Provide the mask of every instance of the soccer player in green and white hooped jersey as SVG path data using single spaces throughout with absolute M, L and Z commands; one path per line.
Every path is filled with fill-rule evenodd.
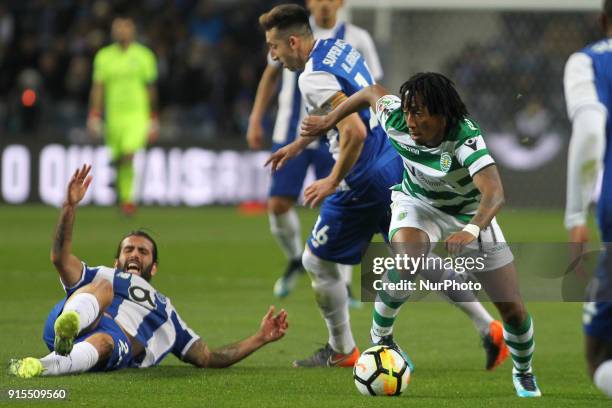
M 372 85 L 353 95 L 326 116 L 310 116 L 303 121 L 302 136 L 313 137 L 322 134 L 347 115 L 367 107 L 372 108 L 394 147 L 402 157 L 405 169 L 402 183 L 393 188 L 392 218 L 389 235 L 392 242 L 408 244 L 407 252 L 418 251 L 417 246 L 430 250 L 431 244 L 443 240 L 450 254 L 457 255 L 465 249 L 472 250 L 482 247 L 487 257 L 485 270 L 495 273 L 481 273 L 478 277 L 499 311 L 504 323 L 503 335 L 509 347 L 513 361 L 513 381 L 518 397 L 539 397 L 541 393 L 532 372 L 531 363 L 534 346 L 532 318 L 527 312 L 520 296 L 512 254 L 494 217 L 504 203 L 503 188 L 493 159 L 489 154 L 478 125 L 468 117 L 467 109 L 450 80 L 439 73 L 418 73 L 400 87 L 400 97 L 393 95 L 380 85 Z M 391 302 L 387 294 L 380 292 L 375 306 L 371 335 L 375 344 L 386 338 L 392 345 L 392 327 L 403 301 L 395 299 Z
M 137 151 L 145 148 L 147 141 L 154 142 L 157 137 L 159 128 L 156 111 L 157 95 L 155 84 L 157 77 L 156 59 L 152 51 L 143 45 L 134 41 L 136 30 L 133 20 L 128 17 L 116 17 L 112 24 L 112 35 L 114 43 L 99 50 L 94 58 L 93 69 L 93 84 L 90 97 L 90 110 L 87 125 L 90 133 L 98 137 L 102 130 L 102 111 L 105 116 L 105 143 L 109 147 L 113 163 L 117 169 L 117 189 L 121 211 L 130 216 L 135 210 L 133 157 Z

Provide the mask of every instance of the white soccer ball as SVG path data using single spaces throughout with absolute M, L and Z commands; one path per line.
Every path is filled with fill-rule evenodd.
M 377 345 L 368 349 L 363 352 L 354 366 L 353 372 L 355 384 L 360 393 L 364 395 L 381 396 L 379 395 L 395 396 L 399 396 L 406 388 L 410 380 L 410 370 L 407 363 L 400 353 L 386 346 Z

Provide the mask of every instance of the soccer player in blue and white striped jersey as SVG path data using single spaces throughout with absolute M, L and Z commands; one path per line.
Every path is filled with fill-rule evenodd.
M 40 359 L 30 357 L 10 361 L 9 372 L 20 377 L 27 378 L 42 375 L 57 375 L 90 371 L 107 371 L 130 367 L 142 368 L 157 365 L 169 353 L 198 367 L 227 367 L 241 360 L 264 345 L 282 338 L 287 328 L 287 313 L 283 310 L 275 316 L 273 306 L 267 311 L 256 334 L 234 344 L 211 350 L 181 318 L 169 299 L 154 288 L 149 282 L 158 270 L 156 242 L 144 231 L 131 232 L 120 241 L 113 269 L 105 266 L 91 267 L 72 254 L 72 231 L 77 206 L 84 196 L 92 180 L 89 174 L 92 166 L 84 166 L 75 172 L 69 183 L 67 197 L 62 209 L 50 258 L 60 275 L 60 280 L 67 296 L 54 306 L 46 321 L 43 338 L 51 353 Z
M 612 145 L 612 122 L 609 117 L 612 106 L 612 0 L 605 0 L 599 19 L 606 37 L 571 55 L 565 65 L 564 86 L 568 115 L 572 123 L 572 135 L 568 153 L 567 194 L 565 225 L 569 232 L 570 241 L 581 247 L 589 241 L 589 232 L 586 225 L 588 209 L 599 171 L 603 163 L 603 175 L 600 195 L 597 207 L 597 217 L 602 239 L 606 248 L 599 260 L 594 281 L 589 287 L 588 300 L 584 306 L 583 322 L 586 339 L 586 355 L 589 373 L 597 387 L 608 396 L 612 397 L 612 260 L 610 250 L 612 239 Z
M 308 167 L 312 165 L 317 180 L 328 176 L 334 163 L 326 144 L 316 142 L 309 145 L 300 155 L 272 174 L 268 205 L 270 229 L 287 258 L 288 262 L 285 272 L 274 284 L 274 296 L 285 297 L 291 292 L 303 270 L 301 258 L 304 247 L 302 240 L 299 218 L 294 208 L 303 186 Z M 268 54 L 268 63 L 261 77 L 250 116 L 247 138 L 250 149 L 262 149 L 264 132 L 262 120 L 270 102 L 277 91 L 280 79 L 280 90 L 278 94 L 278 106 L 272 139 L 272 151 L 275 152 L 294 141 L 299 132 L 299 124 L 306 115 L 305 104 L 298 85 L 299 72 L 283 69 L 281 62 L 273 60 Z M 344 21 L 338 17 L 338 13 L 343 4 L 343 0 L 307 0 L 306 5 L 310 13 L 309 23 L 315 38 L 320 39 L 331 38 L 345 40 L 362 54 L 374 79 L 378 81 L 382 78 L 383 72 L 373 40 L 366 30 Z M 352 269 L 352 265 L 341 265 L 341 270 L 350 293 L 350 286 Z M 356 300 L 352 299 L 351 304 L 357 306 Z

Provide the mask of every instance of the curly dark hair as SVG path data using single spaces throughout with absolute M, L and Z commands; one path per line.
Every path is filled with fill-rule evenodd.
M 439 73 L 431 72 L 422 72 L 414 75 L 403 84 L 401 86 L 399 92 L 402 103 L 402 108 L 406 113 L 415 103 L 414 96 L 419 95 L 424 106 L 426 106 L 430 114 L 435 115 L 443 115 L 447 120 L 449 129 L 457 125 L 458 122 L 467 117 L 469 113 L 464 103 L 456 90 L 453 82 L 445 76 Z

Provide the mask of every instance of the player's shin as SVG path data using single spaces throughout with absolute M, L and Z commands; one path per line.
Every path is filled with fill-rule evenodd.
M 96 365 L 99 359 L 99 353 L 93 345 L 85 341 L 75 344 L 69 355 L 65 356 L 58 355 L 54 352 L 40 359 L 44 369 L 42 375 L 59 375 L 86 372 Z
M 472 321 L 481 336 L 482 337 L 488 334 L 490 325 L 494 320 L 493 318 L 477 299 L 475 294 L 469 290 L 457 290 L 453 287 L 459 287 L 466 282 L 467 274 L 460 274 L 450 269 L 443 269 L 440 267 L 443 263 L 438 255 L 429 253 L 427 265 L 432 265 L 432 267 L 422 268 L 419 272 L 422 279 L 435 283 L 451 281 L 458 285 L 453 285 L 445 286 L 441 293 L 444 297 L 467 315 Z
M 312 286 L 315 293 L 316 300 L 326 323 L 329 333 L 329 343 L 334 351 L 339 353 L 348 354 L 352 352 L 356 345 L 351 331 L 348 307 L 348 296 L 345 283 L 341 275 L 337 264 L 319 258 L 308 250 L 305 249 L 302 261 L 312 280 Z
M 525 320 L 519 324 L 514 325 L 504 322 L 504 326 L 503 335 L 510 352 L 514 366 L 514 372 L 521 373 L 531 372 L 531 366 L 532 356 L 535 348 L 533 323 L 531 316 L 527 313 Z
M 294 208 L 290 208 L 287 212 L 280 214 L 269 213 L 269 219 L 271 232 L 275 237 L 288 260 L 293 261 L 301 258 L 303 247 L 301 236 L 300 223 L 296 210 Z
M 448 289 L 442 290 L 442 294 L 454 305 L 466 314 L 472 321 L 481 337 L 488 335 L 490 326 L 494 319 L 478 300 L 473 292 L 466 290 L 454 290 L 451 285 Z M 457 273 L 451 270 L 445 270 L 442 274 L 442 280 L 451 280 L 460 284 L 465 282 L 465 276 Z
M 79 317 L 79 326 L 78 331 L 80 332 L 91 325 L 96 320 L 100 313 L 100 305 L 95 295 L 91 293 L 77 293 L 68 300 L 63 310 L 63 314 L 70 311 L 73 311 L 77 313 Z
M 379 290 L 375 301 L 373 313 L 371 333 L 371 338 L 373 343 L 378 343 L 380 338 L 392 334 L 394 321 L 399 313 L 400 309 L 404 302 L 408 300 L 409 294 L 405 291 L 398 291 L 392 292 L 383 290 Z M 383 277 L 383 282 L 397 283 L 401 281 L 401 277 L 397 270 L 393 269 L 387 272 Z

